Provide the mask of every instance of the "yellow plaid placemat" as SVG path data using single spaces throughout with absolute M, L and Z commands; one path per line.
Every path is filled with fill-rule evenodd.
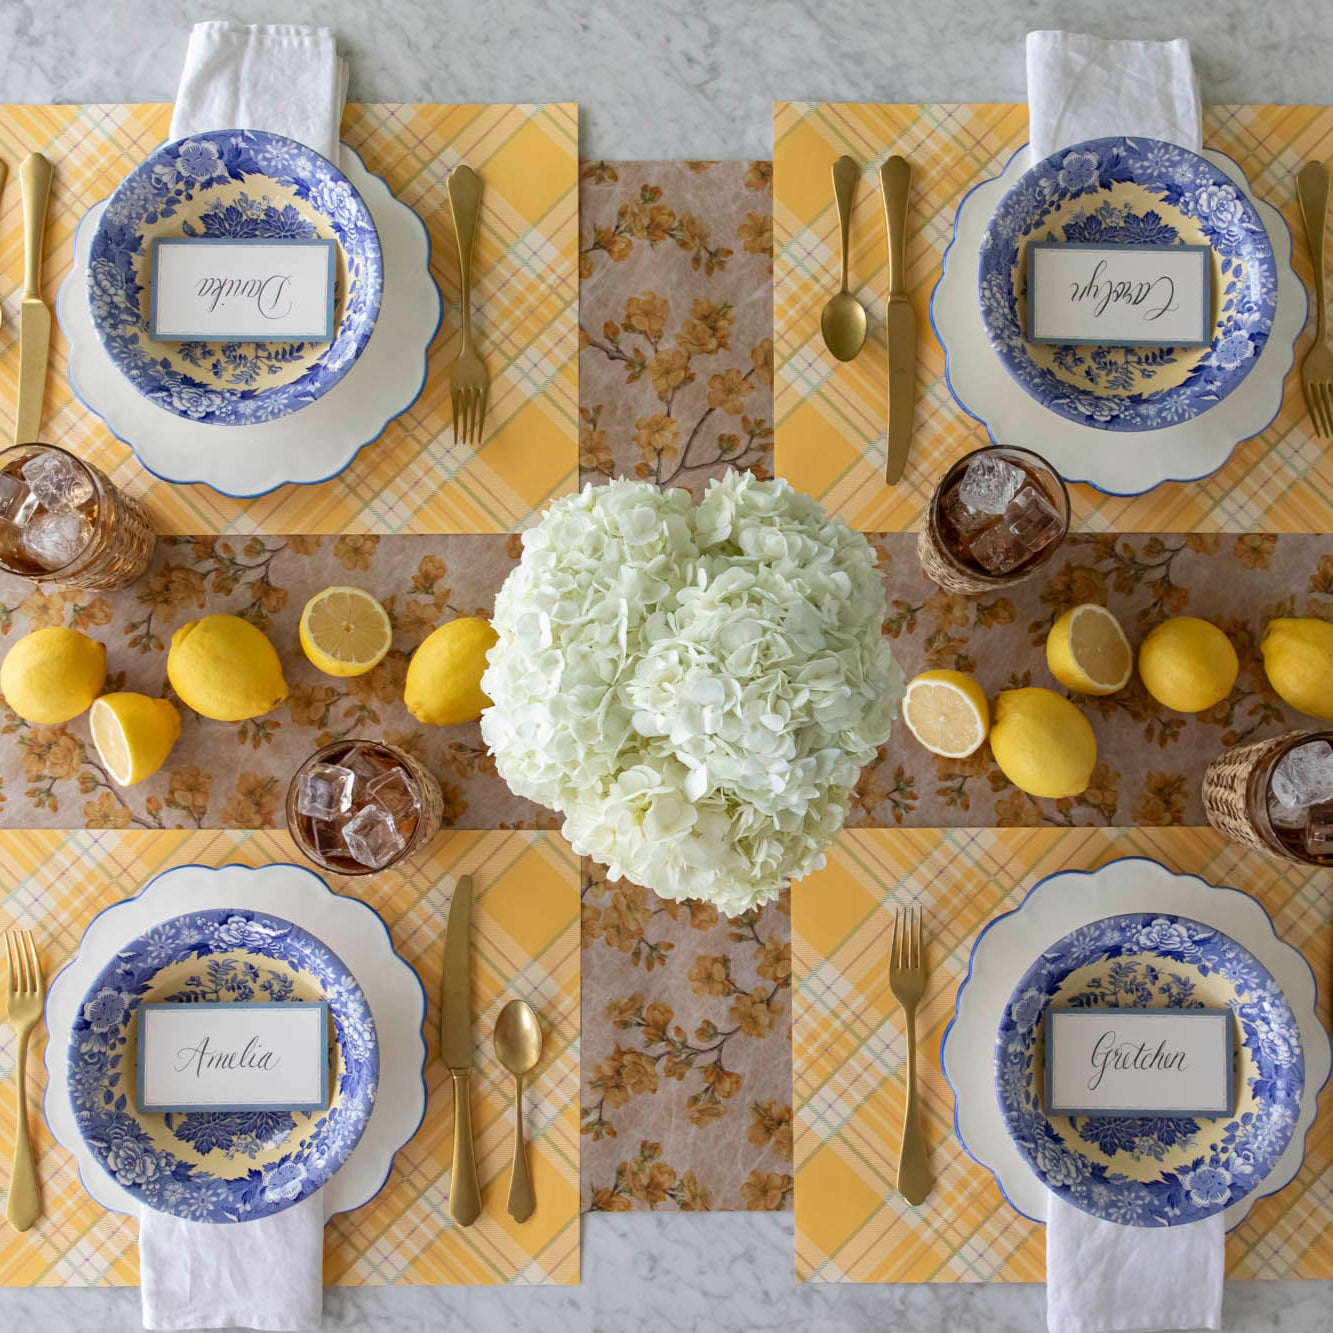
M 427 993 L 427 1115 L 416 1136 L 398 1153 L 388 1183 L 365 1207 L 331 1220 L 326 1233 L 325 1282 L 344 1285 L 420 1284 L 577 1283 L 579 1276 L 579 862 L 553 832 L 455 832 L 438 838 L 426 860 L 361 881 L 331 880 L 334 887 L 363 898 L 386 919 L 398 953 L 417 970 Z M 0 843 L 0 929 L 17 926 L 33 929 L 48 978 L 74 953 L 88 923 L 101 908 L 138 892 L 152 876 L 180 863 L 260 865 L 301 859 L 285 833 L 61 832 L 8 832 Z M 44 1214 L 32 1232 L 0 1234 L 0 1285 L 124 1285 L 138 1282 L 137 1221 L 106 1212 L 83 1191 L 71 1155 L 51 1140 L 39 1110 L 45 1076 L 40 1035 L 29 1058 L 31 1107 Z M 472 1228 L 455 1228 L 446 1217 L 452 1140 L 452 1099 L 448 1076 L 438 1059 L 439 992 L 449 887 L 441 881 L 464 872 L 474 875 L 473 988 L 477 1058 L 472 1081 L 476 1157 L 483 1188 L 484 1215 Z M 512 1081 L 493 1057 L 489 1034 L 501 1006 L 512 995 L 527 998 L 541 1014 L 545 1033 L 542 1064 L 530 1084 L 525 1106 L 538 1211 L 521 1227 L 505 1213 L 512 1138 Z M 0 1030 L 0 1083 L 12 1089 L 15 1044 L 7 1026 Z M 11 1160 L 14 1127 L 12 1098 L 0 1110 L 0 1158 Z
M 444 302 L 443 324 L 429 354 L 425 392 L 334 480 L 314 486 L 288 486 L 253 500 L 233 500 L 202 486 L 171 486 L 146 473 L 96 416 L 75 400 L 65 378 L 67 343 L 55 329 L 44 413 L 44 436 L 94 462 L 134 494 L 145 496 L 160 531 L 180 533 L 251 532 L 508 532 L 526 526 L 549 501 L 577 487 L 578 120 L 576 104 L 514 105 L 351 104 L 344 115 L 342 137 L 421 219 L 430 232 L 432 272 Z M 11 168 L 0 209 L 0 296 L 6 315 L 0 331 L 0 436 L 10 437 L 18 367 L 17 314 L 22 288 L 23 235 L 17 165 L 31 151 L 43 151 L 56 169 L 45 237 L 44 292 L 50 306 L 71 265 L 74 233 L 82 216 L 167 136 L 171 107 L 159 105 L 0 106 L 0 157 Z M 484 443 L 476 450 L 454 443 L 448 374 L 458 343 L 457 255 L 446 191 L 447 173 L 466 160 L 483 178 L 483 201 L 474 254 L 476 332 L 492 378 Z
M 1323 871 L 1287 866 L 1242 848 L 1209 829 L 860 830 L 843 832 L 825 869 L 792 889 L 796 1268 L 798 1280 L 869 1282 L 1041 1281 L 1044 1277 L 1044 1229 L 1020 1216 L 1002 1197 L 992 1175 L 967 1157 L 953 1130 L 953 1098 L 940 1070 L 940 1047 L 977 933 L 995 915 L 1014 908 L 1037 880 L 1062 869 L 1090 869 L 1122 856 L 1140 855 L 1215 883 L 1245 887 L 1267 908 L 1280 938 L 1301 949 L 1319 980 L 1321 1020 L 1329 1021 L 1330 879 Z M 1228 1278 L 1333 1278 L 1333 1088 L 1324 1088 L 1299 1175 L 1284 1190 L 1259 1202 L 1226 1242 Z M 936 1185 L 923 1206 L 915 1210 L 894 1193 L 904 1094 L 900 1012 L 889 991 L 886 968 L 895 906 L 919 901 L 928 934 L 929 985 L 918 1017 L 923 1123 Z
M 1028 136 L 1024 105 L 779 103 L 774 108 L 774 299 L 776 471 L 861 530 L 900 530 L 915 526 L 936 479 L 954 457 L 988 442 L 985 429 L 953 403 L 945 381 L 943 352 L 930 326 L 928 304 L 962 197 L 980 181 L 995 176 Z M 1099 531 L 1326 531 L 1333 527 L 1333 460 L 1308 427 L 1297 369 L 1287 375 L 1283 408 L 1266 432 L 1239 445 L 1222 469 L 1202 482 L 1162 485 L 1140 498 L 1112 498 L 1085 486 L 1072 487 L 1076 525 Z M 1333 159 L 1333 107 L 1215 106 L 1204 110 L 1204 145 L 1226 152 L 1242 166 L 1257 195 L 1280 208 L 1295 233 L 1294 267 L 1308 285 L 1311 271 L 1294 194 L 1294 174 L 1306 159 Z M 882 483 L 887 379 L 883 321 L 887 289 L 885 233 L 877 174 L 879 162 L 891 151 L 905 155 L 914 167 L 907 256 L 909 283 L 919 331 L 916 424 L 905 478 L 894 488 Z M 872 290 L 869 341 L 855 361 L 840 365 L 827 353 L 819 333 L 819 311 L 838 284 L 839 240 L 829 172 L 832 161 L 846 152 L 865 165 L 852 218 L 851 283 Z

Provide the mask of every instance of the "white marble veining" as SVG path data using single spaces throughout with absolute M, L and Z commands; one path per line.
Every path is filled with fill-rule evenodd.
M 1024 95 L 1022 37 L 1032 27 L 1067 26 L 1108 35 L 1191 38 L 1206 102 L 1327 102 L 1328 0 L 1224 0 L 1176 6 L 1146 0 L 864 0 L 845 6 L 805 0 L 511 0 L 332 0 L 298 5 L 255 0 L 185 7 L 177 0 L 4 0 L 0 5 L 0 102 L 168 100 L 175 91 L 189 16 L 318 22 L 333 26 L 351 62 L 351 97 L 360 100 L 577 100 L 581 106 L 584 155 L 610 157 L 770 157 L 770 107 L 773 97 L 897 100 L 1019 100 Z M 397 1333 L 424 1328 L 490 1333 L 538 1330 L 738 1330 L 906 1330 L 921 1333 L 1034 1333 L 1045 1327 L 1041 1288 L 1006 1286 L 796 1286 L 792 1279 L 792 1222 L 785 1215 L 631 1215 L 585 1218 L 582 1286 L 574 1289 L 379 1288 L 329 1291 L 324 1328 Z M 0 1325 L 43 1333 L 119 1333 L 140 1328 L 137 1290 L 0 1289 Z M 1228 1284 L 1224 1316 L 1227 1333 L 1321 1333 L 1330 1327 L 1333 1282 Z

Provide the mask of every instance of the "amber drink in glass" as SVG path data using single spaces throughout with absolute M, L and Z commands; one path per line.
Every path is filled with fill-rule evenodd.
M 1333 866 L 1333 731 L 1292 732 L 1223 752 L 1206 770 L 1202 792 L 1205 811 L 1211 824 L 1232 839 L 1302 865 Z
M 333 742 L 319 750 L 300 767 L 288 789 L 286 811 L 289 830 L 304 855 L 324 870 L 341 875 L 364 875 L 384 870 L 422 849 L 438 833 L 444 809 L 439 783 L 414 756 L 386 742 L 356 739 Z
M 0 570 L 34 580 L 87 589 L 114 589 L 130 585 L 143 574 L 152 556 L 157 538 L 144 506 L 117 488 L 100 470 L 57 446 L 33 443 L 0 450 Z
M 1068 531 L 1070 518 L 1069 496 L 1062 480 L 1049 463 L 1031 451 L 1013 447 L 989 447 L 963 457 L 948 470 L 932 494 L 918 539 L 918 554 L 925 574 L 948 592 L 977 596 L 1027 579 L 1054 554 Z

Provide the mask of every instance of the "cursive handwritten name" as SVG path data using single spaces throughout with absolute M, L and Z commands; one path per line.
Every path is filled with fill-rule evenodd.
M 1168 1049 L 1164 1040 L 1150 1048 L 1146 1042 L 1121 1042 L 1113 1029 L 1099 1035 L 1090 1055 L 1090 1061 L 1095 1071 L 1087 1085 L 1090 1090 L 1097 1090 L 1109 1069 L 1116 1071 L 1183 1071 L 1189 1067 L 1185 1051 Z
M 269 320 L 279 320 L 291 313 L 292 299 L 287 289 L 291 281 L 291 274 L 273 274 L 266 277 L 226 278 L 214 275 L 200 278 L 196 284 L 196 293 L 208 306 L 210 314 L 233 298 L 254 302 L 255 307 L 262 317 Z
M 263 1047 L 257 1036 L 251 1036 L 240 1050 L 225 1050 L 212 1047 L 206 1034 L 197 1045 L 179 1048 L 176 1054 L 175 1072 L 180 1073 L 192 1068 L 197 1079 L 206 1070 L 236 1070 L 251 1069 L 270 1071 L 278 1067 L 280 1060 L 272 1050 Z
M 1090 276 L 1084 281 L 1075 281 L 1070 284 L 1070 298 L 1073 305 L 1090 305 L 1095 316 L 1100 317 L 1111 304 L 1144 307 L 1143 319 L 1149 323 L 1177 310 L 1174 281 L 1166 274 L 1150 280 L 1132 281 L 1105 277 L 1106 260 L 1098 259 Z

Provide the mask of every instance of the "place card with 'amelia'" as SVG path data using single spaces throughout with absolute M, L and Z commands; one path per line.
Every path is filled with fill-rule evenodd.
M 1202 1117 L 1230 1115 L 1235 1105 L 1233 1019 L 1230 1009 L 1160 1009 L 1074 1008 L 1050 1006 L 1045 1019 L 1046 1111 L 1051 1116 Z
M 277 1003 L 156 1003 L 140 1005 L 138 1021 L 138 1108 L 146 1112 L 217 1112 L 237 1110 L 312 1111 L 327 1108 L 329 1093 L 329 1014 L 326 1002 Z

